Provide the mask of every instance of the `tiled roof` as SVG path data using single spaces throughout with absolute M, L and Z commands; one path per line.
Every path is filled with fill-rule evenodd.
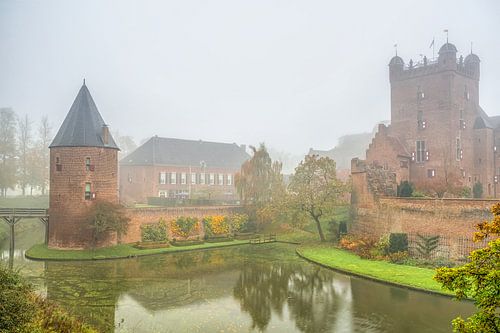
M 81 88 L 66 117 L 54 139 L 49 147 L 102 147 L 106 148 L 119 149 L 109 132 L 108 139 L 107 145 L 104 141 L 102 136 L 103 132 L 103 127 L 106 126 L 85 83 Z
M 245 146 L 239 146 L 235 143 L 231 144 L 224 143 L 208 142 L 200 140 L 189 140 L 170 138 L 165 138 L 154 136 L 127 156 L 120 161 L 120 165 L 161 165 L 184 166 L 199 166 L 204 165 L 210 168 L 216 167 L 225 168 L 239 169 L 243 163 L 251 157 L 245 152 Z

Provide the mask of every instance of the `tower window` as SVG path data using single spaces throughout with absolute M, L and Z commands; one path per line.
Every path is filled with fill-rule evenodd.
M 463 151 L 461 147 L 461 142 L 460 138 L 456 138 L 456 160 L 459 161 L 463 159 Z
M 461 129 L 465 129 L 466 127 L 465 121 L 464 118 L 464 110 L 460 110 L 460 111 L 459 128 Z
M 435 169 L 429 169 L 428 168 L 427 173 L 428 178 L 432 178 L 435 177 Z
M 417 163 L 421 163 L 425 161 L 427 159 L 426 156 L 426 152 L 425 141 L 421 140 L 417 140 L 416 143 L 416 161 Z
M 427 125 L 425 120 L 423 120 L 423 111 L 419 110 L 417 114 L 417 120 L 418 128 L 421 129 L 425 129 Z
M 94 171 L 94 165 L 91 164 L 91 160 L 90 157 L 87 157 L 85 160 L 85 165 L 86 171 Z
M 467 85 L 465 85 L 464 94 L 465 101 L 466 99 L 467 101 L 471 98 L 470 97 Z
M 56 171 L 62 171 L 62 164 L 60 162 L 60 158 L 58 155 L 55 159 L 56 163 L 55 161 L 56 165 Z
M 91 200 L 93 197 L 91 190 L 91 183 L 85 183 L 85 200 Z

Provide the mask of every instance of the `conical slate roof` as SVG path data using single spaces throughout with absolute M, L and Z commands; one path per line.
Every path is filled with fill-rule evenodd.
M 68 113 L 57 134 L 49 147 L 49 148 L 58 147 L 101 147 L 106 148 L 119 149 L 110 133 L 108 135 L 108 141 L 106 145 L 103 139 L 103 127 L 106 126 L 87 87 L 84 83 L 79 92 Z

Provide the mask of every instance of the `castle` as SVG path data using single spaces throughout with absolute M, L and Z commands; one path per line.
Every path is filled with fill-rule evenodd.
M 496 197 L 500 194 L 498 186 L 500 171 L 499 151 L 500 137 L 500 116 L 489 117 L 479 105 L 480 58 L 472 52 L 465 57 L 461 56 L 457 58 L 457 48 L 447 41 L 439 50 L 438 58 L 430 60 L 425 57 L 419 62 L 414 63 L 411 59 L 407 65 L 402 58 L 396 55 L 389 62 L 389 74 L 391 90 L 391 123 L 387 126 L 381 124 L 366 153 L 366 161 L 354 159 L 352 165 L 352 175 L 361 172 L 368 165 L 376 165 L 395 174 L 394 184 L 406 180 L 426 188 L 441 186 L 468 188 L 472 189 L 475 185 L 483 188 L 483 197 Z
M 50 146 L 50 186 L 49 209 L 50 218 L 48 244 L 51 248 L 81 248 L 88 247 L 92 239 L 92 232 L 86 219 L 89 209 L 95 200 L 101 200 L 113 203 L 118 203 L 118 163 L 117 158 L 119 149 L 101 116 L 84 82 L 64 121 Z

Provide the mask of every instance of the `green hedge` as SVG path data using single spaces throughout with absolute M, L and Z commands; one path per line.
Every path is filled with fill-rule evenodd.
M 408 235 L 405 233 L 391 233 L 389 237 L 389 243 L 388 252 L 390 253 L 403 252 L 407 252 L 408 250 Z
M 189 240 L 177 241 L 173 240 L 171 244 L 173 246 L 182 246 L 199 245 L 204 243 L 204 241 L 202 240 Z
M 218 237 L 216 238 L 208 238 L 206 241 L 206 242 L 211 243 L 228 242 L 233 241 L 233 238 L 227 237 Z
M 138 249 L 150 249 L 165 248 L 170 246 L 171 245 L 167 242 L 141 242 L 134 245 L 134 247 Z
M 166 222 L 162 219 L 157 223 L 141 225 L 141 238 L 142 242 L 166 242 L 168 239 L 167 227 Z

